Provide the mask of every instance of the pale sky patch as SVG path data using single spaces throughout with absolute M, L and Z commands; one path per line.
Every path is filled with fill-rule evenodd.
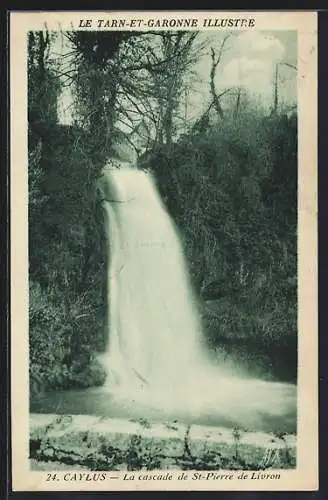
M 222 73 L 221 86 L 228 88 L 231 87 L 240 87 L 246 89 L 251 94 L 261 98 L 267 104 L 269 103 L 272 93 L 273 84 L 274 66 L 271 60 L 263 59 L 250 59 L 246 57 L 243 57 L 239 59 L 233 59 L 226 64 Z
M 289 44 L 278 39 L 280 32 L 275 36 L 270 32 L 245 32 L 239 34 L 233 33 L 225 45 L 220 64 L 216 71 L 215 85 L 219 94 L 226 89 L 240 87 L 247 91 L 248 95 L 251 97 L 265 109 L 269 109 L 272 105 L 273 99 L 274 78 L 277 62 L 279 65 L 279 77 L 278 81 L 280 102 L 287 106 L 291 106 L 296 103 L 297 71 L 279 64 L 285 61 L 294 62 L 294 54 L 289 53 Z M 202 113 L 206 108 L 210 99 L 209 78 L 210 80 L 211 58 L 209 54 L 199 61 L 196 69 L 199 75 L 199 84 L 200 92 L 196 95 L 190 97 L 190 119 Z M 225 35 L 221 33 L 215 40 L 212 34 L 208 36 L 210 42 L 209 46 L 214 48 L 217 55 Z M 289 38 L 284 33 L 287 43 Z M 207 36 L 202 33 L 203 38 Z
M 236 50 L 238 50 L 242 53 L 264 53 L 266 58 L 269 58 L 273 61 L 277 61 L 283 58 L 285 53 L 285 49 L 282 43 L 278 39 L 271 35 L 267 35 L 259 32 L 245 32 L 236 37 L 235 46 Z

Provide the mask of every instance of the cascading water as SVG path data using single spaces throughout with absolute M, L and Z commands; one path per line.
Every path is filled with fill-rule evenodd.
M 295 410 L 296 391 L 293 385 L 268 382 L 234 377 L 210 362 L 203 344 L 203 334 L 178 234 L 161 200 L 151 175 L 121 163 L 119 168 L 105 168 L 99 183 L 105 215 L 105 222 L 109 248 L 108 271 L 109 337 L 108 349 L 101 359 L 108 373 L 106 388 L 117 400 L 140 403 L 167 412 L 184 412 L 194 416 L 209 412 L 228 417 L 230 421 L 249 426 L 264 415 L 283 416 Z

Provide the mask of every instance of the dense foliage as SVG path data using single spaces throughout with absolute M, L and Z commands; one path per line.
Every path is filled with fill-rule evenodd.
M 242 113 L 210 121 L 202 129 L 188 128 L 177 139 L 166 130 L 167 140 L 154 140 L 146 155 L 140 159 L 140 168 L 151 169 L 155 174 L 160 192 L 181 233 L 193 283 L 199 300 L 208 342 L 213 347 L 232 345 L 266 355 L 269 362 L 288 379 L 296 377 L 297 298 L 297 117 L 276 112 L 269 116 L 251 105 Z M 103 383 L 104 375 L 95 355 L 105 348 L 107 332 L 106 276 L 107 248 L 102 227 L 102 214 L 95 195 L 94 184 L 108 154 L 113 127 L 114 113 L 105 129 L 105 121 L 99 119 L 96 133 L 97 121 L 81 119 L 91 115 L 94 98 L 99 111 L 102 98 L 108 103 L 107 87 L 98 85 L 104 70 L 91 63 L 92 77 L 100 91 L 94 96 L 91 86 L 83 87 L 87 66 L 83 57 L 76 74 L 75 96 L 81 106 L 79 118 L 71 127 L 58 124 L 56 104 L 60 86 L 56 68 L 49 55 L 51 39 L 36 33 L 29 37 L 29 173 L 30 381 L 33 394 L 41 389 L 83 387 Z M 121 93 L 117 82 L 111 89 L 115 88 L 115 97 Z M 115 42 L 116 51 L 120 44 L 119 37 Z M 109 75 L 105 73 L 103 82 L 108 82 Z M 162 112 L 167 124 L 168 113 Z
M 297 318 L 297 246 L 296 241 L 297 219 L 297 121 L 295 115 L 290 118 L 282 116 L 268 118 L 256 115 L 255 110 L 245 121 L 241 120 L 237 123 L 227 121 L 196 135 L 186 135 L 170 150 L 163 148 L 155 152 L 150 162 L 157 175 L 160 190 L 170 212 L 181 232 L 193 282 L 199 296 L 203 298 L 203 320 L 211 346 L 229 343 L 245 344 L 245 350 L 264 351 L 271 354 L 270 361 L 278 365 L 273 369 L 281 369 L 281 357 L 288 366 L 284 370 L 284 375 L 295 376 L 296 362 Z

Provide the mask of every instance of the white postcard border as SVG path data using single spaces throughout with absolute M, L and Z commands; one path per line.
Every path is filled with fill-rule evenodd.
M 14 491 L 64 491 L 205 490 L 266 491 L 295 490 L 316 490 L 318 486 L 318 390 L 317 273 L 317 14 L 313 12 L 185 12 L 66 12 L 12 12 L 10 16 L 10 89 L 11 111 L 11 169 L 10 173 L 11 191 L 11 401 L 12 419 L 12 486 Z M 298 109 L 299 131 L 298 239 L 299 249 L 299 333 L 298 426 L 297 469 L 280 471 L 281 477 L 278 481 L 239 479 L 230 480 L 217 482 L 209 481 L 142 481 L 64 482 L 46 482 L 47 472 L 31 471 L 28 464 L 29 409 L 28 356 L 28 224 L 27 214 L 28 198 L 27 162 L 27 30 L 70 30 L 79 28 L 80 19 L 144 19 L 197 18 L 200 28 L 204 19 L 211 18 L 254 19 L 254 26 L 246 29 L 259 30 L 298 30 Z M 179 473 L 171 471 L 176 479 Z M 93 24 L 86 29 L 96 29 Z M 211 27 L 205 29 L 214 30 L 219 28 Z M 193 471 L 187 471 L 190 478 Z M 150 29 L 140 27 L 135 29 Z

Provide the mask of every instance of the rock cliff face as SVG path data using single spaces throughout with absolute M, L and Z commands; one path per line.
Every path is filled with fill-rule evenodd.
M 62 416 L 52 415 L 30 414 L 30 465 L 32 470 L 57 470 L 77 468 L 91 470 L 152 470 L 156 469 L 213 470 L 223 469 L 238 470 L 258 470 L 270 468 L 279 469 L 290 469 L 296 467 L 296 436 L 243 431 L 236 429 L 183 424 L 178 422 L 151 423 L 144 419 L 134 420 L 105 418 L 84 415 L 74 416 L 66 415 Z

